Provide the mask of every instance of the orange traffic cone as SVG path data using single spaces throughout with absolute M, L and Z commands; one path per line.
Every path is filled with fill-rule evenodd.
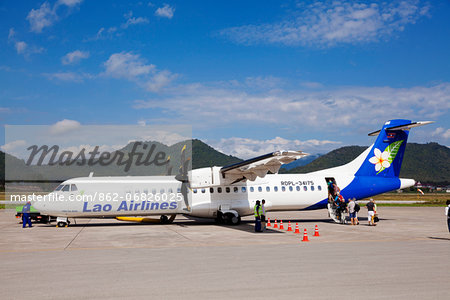
M 280 228 L 278 229 L 284 229 L 283 222 L 281 219 L 280 224 Z
M 271 227 L 270 218 L 268 218 L 268 221 L 266 227 Z
M 307 230 L 305 227 L 304 232 L 302 242 L 309 242 L 308 235 L 307 234 Z
M 296 223 L 295 232 L 293 233 L 297 234 L 300 234 L 298 223 Z
M 288 227 L 287 231 L 293 231 L 291 226 L 291 222 L 289 220 Z
M 273 228 L 278 228 L 277 221 L 277 220 L 276 218 L 274 224 Z
M 313 236 L 320 236 L 318 228 L 318 225 L 315 225 L 315 232 Z

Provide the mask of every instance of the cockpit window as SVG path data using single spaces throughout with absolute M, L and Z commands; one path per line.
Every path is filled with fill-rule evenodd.
M 57 191 L 58 191 L 62 189 L 64 185 L 60 185 L 54 190 Z
M 78 190 L 76 185 L 75 184 L 71 184 L 71 191 L 74 192 L 72 191 L 77 191 Z
M 70 185 L 64 185 L 64 187 L 62 189 L 63 192 L 70 191 Z

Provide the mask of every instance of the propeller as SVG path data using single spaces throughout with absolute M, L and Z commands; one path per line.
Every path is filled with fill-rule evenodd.
M 188 169 L 190 161 L 190 158 L 186 158 L 186 145 L 184 145 L 181 151 L 180 164 L 179 172 L 175 177 L 175 179 L 181 182 L 181 193 L 183 196 L 184 201 L 186 208 L 184 209 L 190 212 L 191 209 L 189 204 L 188 193 L 189 188 L 190 190 L 190 185 L 188 173 Z

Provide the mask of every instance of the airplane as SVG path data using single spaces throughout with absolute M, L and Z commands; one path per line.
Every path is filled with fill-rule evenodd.
M 411 187 L 416 183 L 414 179 L 398 178 L 410 129 L 432 123 L 432 121 L 414 122 L 402 119 L 395 119 L 386 122 L 380 130 L 370 133 L 369 136 L 377 136 L 375 143 L 352 161 L 344 165 L 304 174 L 277 174 L 281 166 L 307 155 L 301 151 L 278 151 L 226 166 L 201 168 L 188 171 L 189 159 L 184 159 L 179 174 L 167 176 L 128 176 L 96 177 L 92 176 L 69 179 L 60 184 L 49 196 L 54 197 L 48 201 L 34 201 L 33 206 L 44 215 L 57 217 L 57 227 L 67 227 L 70 223 L 69 218 L 115 218 L 123 220 L 146 220 L 148 216 L 160 216 L 161 223 L 170 223 L 179 214 L 202 218 L 212 218 L 221 223 L 236 225 L 240 223 L 241 217 L 253 215 L 256 201 L 266 199 L 265 211 L 290 211 L 323 209 L 328 208 L 329 215 L 335 222 L 339 221 L 335 211 L 331 208 L 327 185 L 330 180 L 340 187 L 340 193 L 346 201 L 353 198 L 358 200 L 386 192 Z

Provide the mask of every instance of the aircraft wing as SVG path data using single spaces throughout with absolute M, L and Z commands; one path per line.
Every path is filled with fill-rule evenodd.
M 258 177 L 264 178 L 269 171 L 277 174 L 282 164 L 286 164 L 305 156 L 310 155 L 301 151 L 277 151 L 270 153 L 227 166 L 222 167 L 220 170 L 222 177 L 233 180 L 233 183 L 243 180 L 247 180 L 254 181 Z

